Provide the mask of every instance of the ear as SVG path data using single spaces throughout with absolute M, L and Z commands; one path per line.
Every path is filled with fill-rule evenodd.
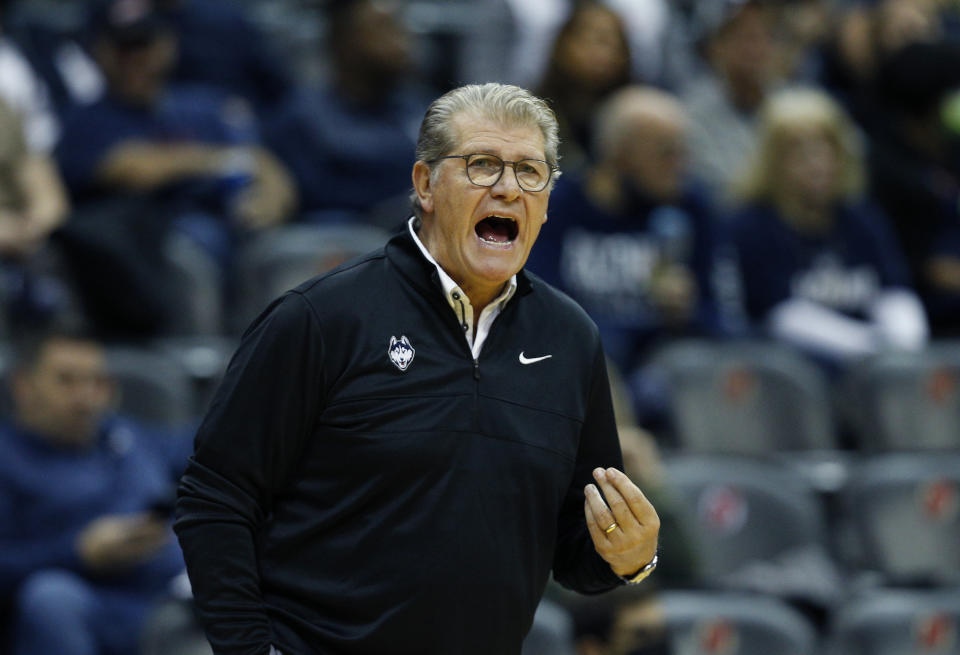
M 402 337 L 402 342 L 409 347 L 411 345 L 408 338 L 404 335 Z
M 396 343 L 396 338 L 393 336 L 391 336 L 389 346 L 391 349 Z
M 430 168 L 424 161 L 417 161 L 414 165 L 412 172 L 412 178 L 414 190 L 420 202 L 422 208 L 425 213 L 432 213 L 434 208 L 431 183 Z

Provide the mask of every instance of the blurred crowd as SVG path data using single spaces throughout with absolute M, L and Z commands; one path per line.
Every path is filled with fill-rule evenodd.
M 560 119 L 562 171 L 528 269 L 575 298 L 597 322 L 612 367 L 627 470 L 655 502 L 664 522 L 662 568 L 646 588 L 584 601 L 551 587 L 524 652 L 530 655 L 753 654 L 819 653 L 828 643 L 838 654 L 960 653 L 960 347 L 960 226 L 960 2 L 949 0 L 5 0 L 0 3 L 0 343 L 0 370 L 7 380 L 0 431 L 0 622 L 17 655 L 37 655 L 52 624 L 67 635 L 57 653 L 159 652 L 188 655 L 192 646 L 157 646 L 194 627 L 188 611 L 148 619 L 159 598 L 188 603 L 189 591 L 170 592 L 173 567 L 161 533 L 171 484 L 187 450 L 184 439 L 245 324 L 284 289 L 382 243 L 410 215 L 410 175 L 419 121 L 432 98 L 464 82 L 503 81 L 526 86 L 548 101 Z M 86 629 L 57 614 L 64 601 L 91 608 L 88 584 L 111 589 L 93 624 L 137 626 L 76 637 Z M 167 362 L 110 368 L 119 349 Z M 160 435 L 116 415 L 117 407 L 165 425 Z M 151 393 L 187 399 L 163 415 Z

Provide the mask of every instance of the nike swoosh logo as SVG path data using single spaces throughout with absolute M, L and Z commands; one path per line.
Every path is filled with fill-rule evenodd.
M 519 356 L 519 360 L 521 364 L 527 365 L 542 361 L 548 359 L 552 357 L 552 355 L 547 355 L 538 357 L 530 358 L 526 358 L 522 351 Z

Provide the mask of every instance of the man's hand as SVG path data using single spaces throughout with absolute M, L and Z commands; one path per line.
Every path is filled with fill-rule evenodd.
M 681 325 L 688 322 L 694 314 L 698 297 L 696 280 L 692 273 L 685 267 L 678 265 L 670 265 L 664 267 L 656 273 L 651 281 L 650 294 L 651 302 L 660 310 L 665 320 L 674 325 Z
M 170 537 L 170 532 L 166 523 L 147 513 L 131 515 L 110 515 L 101 517 L 91 522 L 78 536 L 77 545 L 82 562 L 91 570 L 105 573 L 123 569 L 145 562 L 167 543 Z
M 618 575 L 627 576 L 635 573 L 651 561 L 656 553 L 660 521 L 655 509 L 635 484 L 622 472 L 614 468 L 596 468 L 593 476 L 609 503 L 609 507 L 594 484 L 586 485 L 584 507 L 586 522 L 596 550 Z
M 254 163 L 253 182 L 239 196 L 236 208 L 237 218 L 244 227 L 254 230 L 270 227 L 281 223 L 289 217 L 295 209 L 297 200 L 294 180 L 279 160 L 264 149 L 258 148 L 253 150 Z

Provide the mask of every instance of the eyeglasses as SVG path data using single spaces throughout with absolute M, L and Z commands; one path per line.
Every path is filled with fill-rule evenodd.
M 559 167 L 538 159 L 524 159 L 517 161 L 506 161 L 495 155 L 483 153 L 476 153 L 464 155 L 452 155 L 440 157 L 426 162 L 431 164 L 437 161 L 445 159 L 463 159 L 465 163 L 466 173 L 470 182 L 478 186 L 491 187 L 498 183 L 502 176 L 505 165 L 509 165 L 513 168 L 516 180 L 521 189 L 530 192 L 539 192 L 546 188 L 554 174 L 559 171 Z

